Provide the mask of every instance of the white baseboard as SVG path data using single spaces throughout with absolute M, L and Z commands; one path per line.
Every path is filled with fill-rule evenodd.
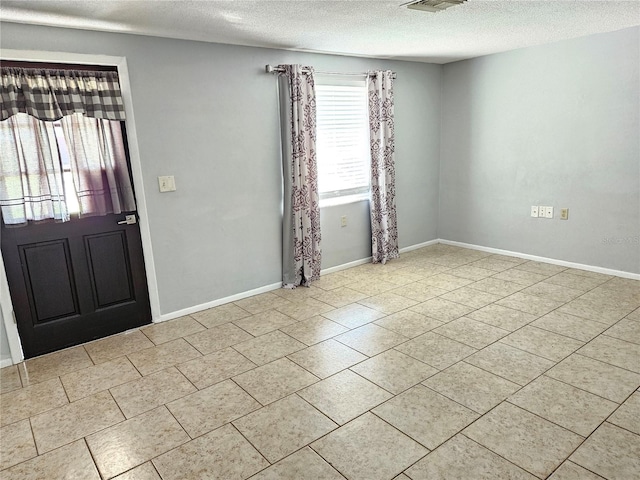
M 511 256 L 528 260 L 543 262 L 570 268 L 575 268 L 629 279 L 640 280 L 640 274 L 639 274 L 583 264 L 522 253 L 471 244 L 443 239 L 439 239 L 439 243 L 491 253 Z
M 440 243 L 440 239 L 435 239 L 429 241 L 418 244 L 416 244 L 411 246 L 400 248 L 398 252 L 403 253 L 422 248 Z
M 0 368 L 8 367 L 9 366 L 13 365 L 13 362 L 11 358 L 4 358 L 0 360 Z
M 162 315 L 153 323 L 158 323 L 173 319 L 225 304 L 263 293 L 275 290 L 282 287 L 282 283 L 278 282 L 254 289 L 226 297 L 190 307 Z
M 201 304 L 190 307 L 162 315 L 153 323 L 158 323 L 173 319 L 225 304 L 259 294 L 275 290 L 282 287 L 282 283 L 275 283 L 265 286 Z M 321 275 L 325 275 L 368 263 L 370 262 L 372 257 L 365 258 L 321 270 Z M 438 239 L 402 248 L 399 253 L 401 253 L 432 245 L 438 243 Z

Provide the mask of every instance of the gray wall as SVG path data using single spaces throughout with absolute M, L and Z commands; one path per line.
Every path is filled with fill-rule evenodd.
M 396 102 L 397 202 L 401 248 L 437 238 L 441 69 L 438 65 L 302 53 L 117 34 L 2 23 L 0 43 L 4 48 L 123 56 L 127 58 L 155 260 L 162 314 L 168 313 L 281 281 L 281 168 L 279 154 L 279 128 L 276 78 L 263 72 L 265 64 L 298 63 L 313 65 L 318 71 L 363 72 L 372 69 L 392 69 L 399 74 L 395 85 Z M 368 212 L 365 201 L 359 203 L 325 209 L 321 213 L 325 269 L 370 256 Z M 177 192 L 159 194 L 156 176 L 176 175 Z M 340 228 L 340 216 L 348 216 L 348 227 Z
M 0 361 L 11 359 L 11 357 L 6 331 L 4 324 L 2 311 L 0 309 Z
M 445 65 L 443 71 L 443 106 L 441 156 L 439 238 L 447 239 L 636 273 L 640 272 L 640 229 L 639 58 L 639 27 L 504 53 Z M 530 218 L 531 205 L 555 206 L 554 220 Z M 570 208 L 569 221 L 559 221 L 559 207 Z

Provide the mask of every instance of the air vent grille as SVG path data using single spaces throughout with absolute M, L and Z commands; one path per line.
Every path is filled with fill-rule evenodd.
M 438 12 L 454 6 L 459 5 L 467 1 L 468 0 L 419 0 L 419 1 L 406 4 L 407 8 L 412 9 L 420 10 L 430 12 Z

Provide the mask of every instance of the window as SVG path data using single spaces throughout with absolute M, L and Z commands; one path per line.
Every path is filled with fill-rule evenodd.
M 341 77 L 328 77 L 316 76 L 317 142 L 318 182 L 321 204 L 344 203 L 368 198 L 370 189 L 369 130 L 368 126 L 367 93 L 365 80 L 354 80 L 352 76 L 347 80 Z

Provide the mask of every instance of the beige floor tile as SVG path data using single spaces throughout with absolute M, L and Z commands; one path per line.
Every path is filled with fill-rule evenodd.
M 236 306 L 241 307 L 242 309 L 254 314 L 260 313 L 267 310 L 276 309 L 283 306 L 292 304 L 292 302 L 270 292 L 265 293 L 239 300 L 234 302 Z
M 450 268 L 440 265 L 438 265 L 417 259 L 418 260 L 413 260 L 412 264 L 408 266 L 403 268 L 403 272 L 414 274 L 419 276 L 424 279 L 450 270 Z
M 271 291 L 270 293 L 274 294 L 291 302 L 295 303 L 299 302 L 303 302 L 310 298 L 313 298 L 324 291 L 316 287 L 314 281 L 314 284 L 310 286 L 300 286 L 296 288 L 279 288 Z
M 174 366 L 167 369 L 115 387 L 110 390 L 112 395 L 127 418 L 131 418 L 159 406 L 187 395 L 197 390 Z
M 525 385 L 543 373 L 554 365 L 554 362 L 499 342 L 497 342 L 474 354 L 464 360 L 465 362 L 511 381 L 520 385 Z
M 252 336 L 232 323 L 226 323 L 189 336 L 184 338 L 199 351 L 205 355 L 254 338 Z
M 276 310 L 289 316 L 298 321 L 304 320 L 330 311 L 335 308 L 330 305 L 325 303 L 315 299 L 316 298 L 309 298 L 303 301 L 294 303 L 290 302 L 288 304 L 277 307 Z
M 307 345 L 313 345 L 348 331 L 346 327 L 320 316 L 315 316 L 309 319 L 292 324 L 282 328 L 281 331 L 301 342 Z
M 530 272 L 513 268 L 496 274 L 495 273 L 494 278 L 511 282 L 521 285 L 524 287 L 529 286 L 544 280 L 550 276 L 547 275 Z
M 489 278 L 486 278 L 471 284 L 468 287 L 473 289 L 482 291 L 502 298 L 517 292 L 523 289 L 523 286 L 517 283 L 493 277 Z
M 310 446 L 347 478 L 351 480 L 383 480 L 391 478 L 400 473 L 426 454 L 428 450 L 386 423 L 370 413 L 367 413 L 317 441 Z
M 232 322 L 237 326 L 254 336 L 260 336 L 278 329 L 297 322 L 295 319 L 275 310 L 270 310 Z
M 546 375 L 607 399 L 621 404 L 640 384 L 640 375 L 594 359 L 577 354 L 573 354 L 548 371 Z
M 215 480 L 238 479 L 245 479 L 270 465 L 231 425 L 226 425 L 160 456 L 152 461 L 164 480 L 207 479 Z
M 590 393 L 543 375 L 510 397 L 508 401 L 518 406 L 584 437 L 589 435 L 617 408 L 617 404 Z
M 124 417 L 109 392 L 105 391 L 35 416 L 30 419 L 37 447 L 40 454 L 47 452 L 123 421 Z
M 543 316 L 531 323 L 531 325 L 545 330 L 586 342 L 594 338 L 601 333 L 607 328 L 605 325 L 582 318 L 557 311 L 553 311 L 548 314 Z
M 257 366 L 245 357 L 230 347 L 229 347 L 195 359 L 177 365 L 178 370 L 182 373 L 199 389 L 201 389 L 227 379 L 245 372 Z
M 500 305 L 506 307 L 515 309 L 527 313 L 538 316 L 541 316 L 561 306 L 563 302 L 552 300 L 534 295 L 526 294 L 522 292 L 518 292 L 496 302 L 496 305 Z
M 202 435 L 253 411 L 261 407 L 261 405 L 231 380 L 226 380 L 167 404 L 168 409 L 192 438 Z
M 523 294 L 532 295 L 562 303 L 570 301 L 584 294 L 584 291 L 570 288 L 544 281 L 521 290 Z
M 466 315 L 468 317 L 478 321 L 509 331 L 514 331 L 534 321 L 539 316 L 499 305 L 493 304 L 474 311 Z
M 162 480 L 151 462 L 147 462 L 121 475 L 117 476 L 114 480 Z
M 234 422 L 235 426 L 269 462 L 274 463 L 328 433 L 339 426 L 299 397 L 294 394 L 277 401 Z
M 367 356 L 360 353 L 337 341 L 331 339 L 326 341 L 289 355 L 288 358 L 320 378 L 325 378 L 339 372 L 367 359 Z
M 156 323 L 150 326 L 141 328 L 141 331 L 156 345 L 162 344 L 174 339 L 204 330 L 204 326 L 189 316 L 184 316 L 179 318 L 159 323 Z
M 640 435 L 640 392 L 636 391 L 632 396 L 628 398 L 608 420 L 609 422 L 632 432 L 636 434 Z
M 322 315 L 323 316 L 348 328 L 355 328 L 379 319 L 385 316 L 382 312 L 369 308 L 359 304 L 352 304 L 350 305 L 333 310 Z
M 392 349 L 352 367 L 351 370 L 388 391 L 394 394 L 398 394 L 437 373 L 437 370 L 430 366 L 398 351 Z
M 509 331 L 498 328 L 472 319 L 467 317 L 461 317 L 433 330 L 433 332 L 465 344 L 474 348 L 481 349 L 507 335 L 509 335 Z
M 372 410 L 372 412 L 423 445 L 432 450 L 464 428 L 480 416 L 476 413 L 422 385 L 417 385 L 377 407 Z
M 566 459 L 581 442 L 583 438 L 522 409 L 504 402 L 465 429 L 463 433 L 468 437 L 529 472 L 541 478 L 545 478 Z M 554 441 L 550 442 L 551 437 Z
M 349 288 L 357 291 L 369 296 L 377 295 L 394 289 L 399 285 L 381 280 L 373 281 L 370 276 L 363 275 L 359 278 L 355 276 L 348 284 Z
M 79 346 L 63 350 L 38 357 L 30 359 L 18 365 L 19 371 L 23 385 L 26 386 L 38 383 L 93 365 L 83 346 Z
M 345 287 L 327 291 L 320 290 L 320 293 L 314 294 L 314 298 L 335 308 L 339 308 L 359 301 L 367 297 L 367 295 L 352 289 Z
M 578 351 L 579 354 L 587 356 L 640 374 L 640 345 L 621 340 L 603 335 L 601 335 L 587 344 Z
M 23 387 L 20 378 L 17 365 L 11 365 L 11 366 L 0 369 L 0 394 L 6 393 Z
M 581 275 L 576 275 L 574 270 L 571 271 L 567 270 L 558 274 L 548 278 L 545 282 L 584 291 L 588 291 L 598 286 L 607 281 L 610 278 L 606 276 L 598 276 L 592 277 Z
M 140 378 L 140 375 L 136 369 L 126 357 L 120 357 L 113 360 L 102 363 L 77 371 L 62 376 L 61 379 L 69 399 L 73 402 L 80 399 L 108 389 L 126 382 Z
M 128 358 L 143 376 L 162 370 L 201 356 L 200 352 L 188 343 L 182 337 L 163 344 L 137 352 L 128 355 Z
M 516 269 L 540 274 L 549 276 L 554 275 L 566 270 L 566 267 L 540 262 L 530 261 L 515 267 Z
M 374 356 L 395 346 L 408 340 L 408 338 L 379 326 L 375 324 L 368 324 L 335 337 L 335 340 L 348 346 L 368 356 Z
M 591 472 L 576 464 L 569 461 L 565 461 L 549 478 L 549 480 L 602 480 L 602 477 Z
M 307 346 L 286 334 L 279 331 L 274 331 L 246 341 L 233 346 L 233 348 L 242 354 L 254 363 L 258 365 L 263 365 L 305 348 Z
M 639 308 L 628 314 L 626 318 L 632 320 L 636 321 L 640 321 L 640 308 Z
M 283 358 L 246 372 L 239 375 L 233 378 L 235 382 L 262 404 L 266 405 L 297 391 L 318 381 L 319 379 L 287 358 Z
M 85 349 L 95 364 L 104 362 L 135 352 L 155 346 L 140 330 L 133 330 L 125 333 L 112 336 L 89 343 L 85 345 Z
M 453 364 L 475 353 L 477 350 L 468 346 L 432 332 L 428 332 L 400 345 L 396 349 L 425 363 L 439 370 L 444 369 Z
M 570 458 L 571 461 L 610 480 L 626 480 L 636 478 L 640 469 L 640 436 L 605 422 L 582 444 Z
M 298 394 L 338 424 L 343 424 L 392 397 L 388 392 L 349 370 L 346 370 L 302 390 Z
M 562 313 L 566 313 L 611 326 L 624 317 L 634 309 L 633 307 L 613 306 L 598 300 L 588 299 L 590 298 L 581 297 L 566 303 L 557 310 Z
M 337 288 L 345 286 L 351 282 L 351 279 L 347 276 L 339 272 L 329 274 L 320 276 L 320 279 L 312 283 L 314 287 L 329 291 Z
M 306 480 L 344 480 L 344 477 L 340 474 L 318 455 L 314 451 L 307 447 L 281 460 L 275 464 L 252 477 L 251 480 L 281 480 L 285 479 Z
M 600 304 L 608 308 L 613 309 L 614 312 L 621 311 L 631 312 L 640 305 L 640 286 L 636 283 L 633 287 L 627 288 L 622 287 L 618 288 L 612 286 L 613 281 L 620 279 L 615 276 L 612 280 L 584 294 L 580 299 L 593 303 Z M 628 280 L 632 282 L 638 282 L 634 280 Z
M 359 301 L 360 304 L 379 311 L 385 314 L 391 314 L 408 308 L 418 303 L 418 302 L 409 298 L 390 292 L 387 292 L 372 296 Z
M 640 344 L 640 322 L 624 318 L 606 331 L 605 335 L 637 344 Z
M 411 311 L 430 317 L 443 322 L 447 322 L 463 316 L 476 309 L 471 307 L 446 300 L 438 297 L 421 303 L 410 308 Z
M 491 276 L 495 274 L 495 272 L 490 270 L 467 265 L 465 265 L 448 271 L 448 274 L 464 278 L 470 280 L 474 281 L 478 281 Z
M 460 288 L 472 283 L 472 280 L 467 279 L 459 276 L 452 275 L 448 273 L 440 273 L 429 277 L 419 282 L 425 285 L 436 287 L 443 290 L 450 291 Z
M 5 469 L 34 457 L 38 455 L 35 444 L 29 420 L 25 419 L 0 428 L 0 471 Z
M 428 285 L 421 282 L 416 282 L 410 284 L 404 285 L 390 291 L 390 293 L 396 294 L 418 302 L 423 302 L 435 297 L 448 293 L 448 291 L 443 289 Z
M 408 338 L 413 338 L 444 324 L 443 322 L 427 317 L 423 315 L 409 310 L 405 310 L 388 316 L 374 322 L 374 323 L 387 329 L 395 332 Z
M 500 342 L 511 346 L 557 362 L 561 360 L 577 350 L 584 345 L 584 342 L 528 325 L 516 331 L 501 339 Z
M 55 378 L 50 380 L 46 381 L 0 395 L 0 425 L 4 426 L 29 417 L 66 404 L 69 402 L 59 378 Z
M 522 387 L 503 378 L 464 362 L 460 362 L 421 382 L 426 386 L 470 409 L 482 415 Z
M 496 272 L 501 272 L 512 268 L 518 265 L 517 263 L 497 258 L 488 257 L 479 260 L 470 264 L 470 266 L 487 269 Z
M 486 480 L 506 479 L 515 480 L 533 480 L 537 478 L 475 442 L 462 435 L 456 435 L 407 470 L 412 480 L 449 480 L 453 479 Z
M 189 437 L 168 410 L 162 406 L 87 437 L 87 442 L 100 472 L 103 477 L 110 478 L 126 471 L 188 441 Z
M 2 472 L 2 480 L 34 480 L 55 479 L 100 480 L 100 476 L 84 441 L 79 439 L 78 441 L 14 466 Z
M 481 308 L 498 300 L 507 295 L 497 295 L 472 288 L 470 287 L 463 287 L 443 295 L 440 298 L 451 301 L 471 307 L 475 309 Z
M 196 320 L 207 328 L 211 328 L 250 316 L 251 313 L 232 303 L 228 303 L 212 308 L 191 314 L 190 316 L 196 319 Z

